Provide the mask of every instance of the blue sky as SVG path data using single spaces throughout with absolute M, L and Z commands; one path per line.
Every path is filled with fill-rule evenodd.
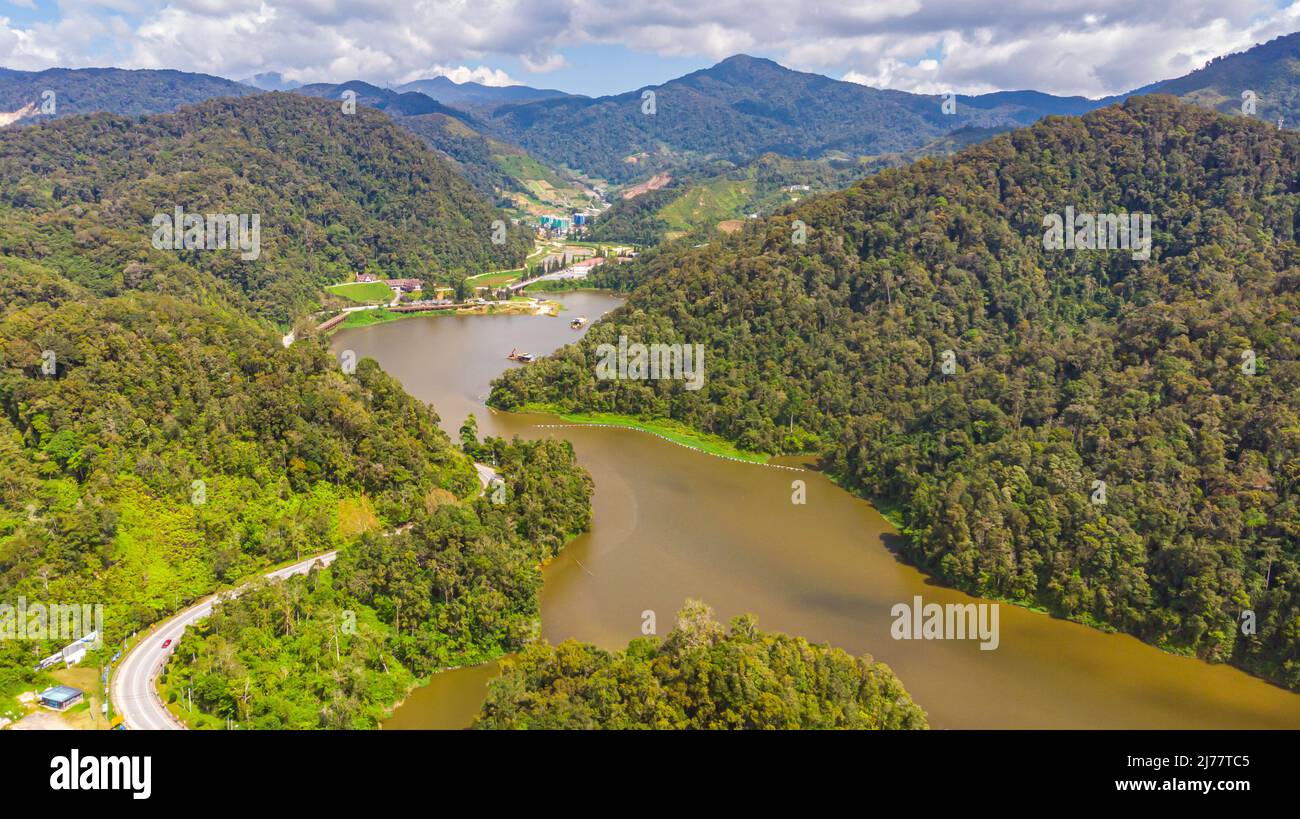
M 511 76 L 527 84 L 595 96 L 620 93 L 649 85 L 656 85 L 716 63 L 716 58 L 664 56 L 637 52 L 619 44 L 586 44 L 561 50 L 566 65 L 544 73 L 530 73 L 518 57 L 504 56 L 493 63 L 505 69 Z
M 132 68 L 176 68 L 238 79 L 270 70 L 301 82 L 366 80 L 383 86 L 440 74 L 495 84 L 520 83 L 594 95 L 617 93 L 663 82 L 741 52 L 768 57 L 790 67 L 875 86 L 931 93 L 950 90 L 965 93 L 1033 88 L 1054 93 L 1102 96 L 1188 72 L 1211 58 L 1300 30 L 1300 9 L 1293 0 L 1169 0 L 1157 3 L 1110 0 L 861 0 L 798 3 L 785 0 L 423 0 L 0 0 L 0 66 L 29 70 L 110 65 Z

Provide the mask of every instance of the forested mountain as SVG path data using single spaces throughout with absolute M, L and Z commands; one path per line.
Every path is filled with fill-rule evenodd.
M 476 726 L 482 729 L 892 729 L 926 729 L 926 717 L 888 667 L 867 657 L 854 658 L 839 649 L 810 645 L 804 638 L 760 632 L 752 615 L 737 616 L 725 631 L 705 605 L 688 600 L 673 629 L 661 643 L 651 637 L 634 640 L 624 652 L 613 653 L 569 640 L 554 649 L 542 642 L 531 645 L 518 656 L 503 661 L 503 675 L 489 685 L 489 695 Z
M 480 109 L 515 103 L 570 96 L 565 92 L 554 89 L 537 89 L 522 85 L 490 86 L 471 81 L 458 83 L 444 76 L 412 81 L 399 86 L 396 90 L 404 92 L 419 92 L 447 105 L 471 109 Z
M 56 117 L 103 112 L 132 116 L 162 113 L 219 96 L 242 96 L 258 93 L 257 89 L 215 76 L 171 70 L 130 70 L 111 68 L 68 69 L 54 68 L 38 72 L 31 72 L 0 68 L 0 114 L 19 111 L 31 105 L 29 112 L 20 119 L 24 122 L 41 121 Z M 53 115 L 42 113 L 43 93 L 53 91 Z
M 660 169 L 703 157 L 723 158 L 741 164 L 769 152 L 800 158 L 834 156 L 849 158 L 912 149 L 958 127 L 1026 124 L 1042 115 L 1035 98 L 1013 95 L 995 99 L 960 98 L 954 115 L 944 114 L 940 98 L 879 89 L 787 69 L 769 60 L 737 55 L 716 65 L 654 87 L 596 99 L 570 97 L 502 107 L 492 113 L 489 125 L 497 134 L 553 162 L 616 181 L 645 177 Z M 654 91 L 655 114 L 643 113 L 644 91 Z
M 604 273 L 633 290 L 629 303 L 594 326 L 583 341 L 536 365 L 508 373 L 494 385 L 492 403 L 505 409 L 529 403 L 677 419 L 759 452 L 817 451 L 844 484 L 901 510 L 907 525 L 904 555 L 946 582 L 983 595 L 1045 606 L 1059 615 L 1128 631 L 1166 648 L 1235 663 L 1294 688 L 1300 685 L 1300 281 L 1297 271 L 1296 221 L 1300 206 L 1300 135 L 1258 120 L 1230 117 L 1165 96 L 1148 96 L 1075 118 L 1054 118 L 939 159 L 883 172 L 841 192 L 813 198 L 698 250 L 675 245 Z M 708 363 L 704 388 L 689 392 L 677 381 L 597 380 L 595 346 L 622 335 L 633 341 L 704 344 Z M 1045 250 L 1044 219 L 1069 207 L 1078 213 L 1150 213 L 1155 237 L 1149 261 L 1125 252 Z
M 517 213 L 556 209 L 565 210 L 585 205 L 582 185 L 569 174 L 562 175 L 522 149 L 480 133 L 481 124 L 473 115 L 444 105 L 418 91 L 397 92 L 355 81 L 338 85 L 318 84 L 297 88 L 297 93 L 337 100 L 348 90 L 355 92 L 357 104 L 377 108 L 392 116 L 396 122 L 417 135 L 446 160 L 481 194 L 499 206 L 515 208 Z
M 503 192 L 523 190 L 523 184 L 506 173 L 494 159 L 491 142 L 475 130 L 473 117 L 462 111 L 450 108 L 417 90 L 401 93 L 357 81 L 340 84 L 313 84 L 296 89 L 297 93 L 340 101 L 345 91 L 355 92 L 357 104 L 379 109 L 390 115 L 401 125 L 416 134 L 453 166 L 478 192 L 499 204 L 504 204 Z
M 463 112 L 444 105 L 427 95 L 413 91 L 405 93 L 379 87 L 362 81 L 356 80 L 338 84 L 322 83 L 306 85 L 294 89 L 295 93 L 338 101 L 343 100 L 346 91 L 355 94 L 355 104 L 380 109 L 394 116 L 412 116 L 435 113 L 459 117 L 471 123 L 473 119 Z
M 472 459 L 449 443 L 432 408 L 410 397 L 370 359 L 347 374 L 310 335 L 287 349 L 269 320 L 284 321 L 317 300 L 319 284 L 362 270 L 420 275 L 506 266 L 532 243 L 516 230 L 502 249 L 489 241 L 495 212 L 414 136 L 370 108 L 345 116 L 333 102 L 294 94 L 218 99 L 165 116 L 131 119 L 98 114 L 0 133 L 0 572 L 0 599 L 103 604 L 107 653 L 126 637 L 195 599 L 277 563 L 341 548 L 331 575 L 369 622 L 347 664 L 321 671 L 297 619 L 323 611 L 339 594 L 278 584 L 253 596 L 297 595 L 301 604 L 260 641 L 213 626 L 219 662 L 204 671 L 197 702 L 211 714 L 227 710 L 214 673 L 228 673 L 242 696 L 235 717 L 266 725 L 368 725 L 420 676 L 441 665 L 475 662 L 518 648 L 535 627 L 540 563 L 588 525 L 590 482 L 565 444 L 483 444 L 475 450 L 498 465 L 516 499 L 500 506 L 483 501 Z M 261 254 L 251 262 L 220 251 L 155 249 L 152 218 L 179 205 L 189 213 L 261 213 Z M 0 639 L 0 688 L 9 693 L 60 641 Z M 291 692 L 280 692 L 281 672 L 295 658 L 319 677 L 300 676 Z M 315 698 L 320 688 L 333 674 L 347 677 L 337 694 Z M 276 660 L 254 661 L 278 639 Z M 417 556 L 429 567 L 422 576 L 406 563 Z M 248 665 L 230 662 L 237 649 Z
M 383 114 L 360 105 L 354 114 L 344 114 L 338 103 L 294 94 L 270 93 L 239 99 L 216 99 L 166 115 L 133 120 L 101 114 L 0 131 L 0 250 L 38 260 L 102 296 L 137 288 L 191 297 L 213 292 L 282 324 L 318 306 L 323 285 L 351 279 L 357 272 L 454 280 L 470 273 L 517 266 L 531 248 L 531 237 L 483 200 L 468 184 L 415 137 Z M 179 207 L 192 214 L 260 214 L 260 254 L 247 261 L 237 252 L 155 249 L 153 218 Z M 505 244 L 492 243 L 493 223 L 500 219 L 509 225 Z
M 422 139 L 446 160 L 481 194 L 500 206 L 509 205 L 509 193 L 526 191 L 526 183 L 510 174 L 498 159 L 499 153 L 512 149 L 482 135 L 464 122 L 460 117 L 439 113 L 401 117 L 399 123 Z

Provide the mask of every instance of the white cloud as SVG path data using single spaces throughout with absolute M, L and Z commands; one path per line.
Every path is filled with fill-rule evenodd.
M 457 83 L 474 82 L 488 86 L 506 86 L 518 84 L 503 70 L 480 66 L 472 68 L 462 65 L 453 67 L 438 65 L 425 70 L 421 70 L 410 73 L 403 81 L 410 81 L 438 76 L 445 76 Z
M 566 67 L 565 48 L 586 44 L 618 44 L 638 53 L 717 59 L 742 51 L 770 56 L 794 68 L 825 73 L 868 84 L 926 92 L 953 90 L 963 93 L 1024 88 L 1099 97 L 1188 72 L 1208 59 L 1300 28 L 1296 4 L 1281 9 L 1271 0 L 1169 0 L 1157 4 L 1126 0 L 1000 0 L 996 5 L 959 0 L 825 0 L 819 3 L 793 3 L 788 0 L 667 0 L 634 4 L 621 0 L 58 0 L 59 20 L 21 24 L 0 18 L 0 64 L 21 68 L 115 64 L 127 67 L 171 67 L 237 77 L 273 70 L 300 82 L 364 79 L 384 85 L 436 72 L 495 85 L 513 82 L 499 66 L 502 58 L 517 58 L 524 71 L 537 75 Z
M 528 71 L 535 73 L 546 73 L 566 67 L 568 63 L 567 59 L 560 53 L 552 53 L 535 60 L 531 55 L 521 55 L 521 59 Z

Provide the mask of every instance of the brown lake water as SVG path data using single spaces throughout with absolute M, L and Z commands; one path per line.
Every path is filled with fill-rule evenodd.
M 928 604 L 987 602 L 935 584 L 893 555 L 899 535 L 872 507 L 812 470 L 800 473 L 719 459 L 636 431 L 569 426 L 554 417 L 490 412 L 484 405 L 491 380 L 513 364 L 504 358 L 512 348 L 543 355 L 581 337 L 568 323 L 577 314 L 594 320 L 620 302 L 604 293 L 580 292 L 559 295 L 566 308 L 560 317 L 512 316 L 423 317 L 339 332 L 331 346 L 375 359 L 413 395 L 433 404 L 453 437 L 468 412 L 476 415 L 481 435 L 567 438 L 595 481 L 593 526 L 545 569 L 541 608 L 543 636 L 554 644 L 570 637 L 616 650 L 641 633 L 643 611 L 654 611 L 660 636 L 670 631 L 676 612 L 688 597 L 706 601 L 723 621 L 743 612 L 756 613 L 761 628 L 804 636 L 889 663 L 936 728 L 1300 728 L 1300 697 L 1233 668 L 1167 654 L 1130 636 L 1105 633 L 1008 604 L 999 608 L 1000 635 L 997 650 L 981 650 L 977 640 L 894 640 L 892 606 L 921 597 Z M 467 727 L 477 712 L 496 665 L 445 671 L 414 692 L 385 725 L 388 729 Z M 806 482 L 806 505 L 791 503 L 793 479 Z

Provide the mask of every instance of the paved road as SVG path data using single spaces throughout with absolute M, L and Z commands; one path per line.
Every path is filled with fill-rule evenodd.
M 492 482 L 498 478 L 499 474 L 496 469 L 485 464 L 475 462 L 474 465 L 478 473 L 479 480 L 485 492 Z
M 127 728 L 134 730 L 167 730 L 184 728 L 163 705 L 157 693 L 156 680 L 180 637 L 188 626 L 210 615 L 217 595 L 212 595 L 165 621 L 151 632 L 145 634 L 120 663 L 112 680 L 110 694 L 116 713 L 124 718 Z M 338 552 L 331 551 L 267 573 L 265 577 L 277 579 L 305 573 L 317 562 L 328 566 L 335 558 Z M 491 466 L 475 463 L 479 479 L 485 490 L 498 473 Z M 161 648 L 163 642 L 170 639 L 173 644 L 166 650 Z M 409 528 L 409 524 L 385 535 L 399 533 Z M 237 596 L 246 586 L 241 586 L 232 593 Z
M 110 693 L 117 714 L 123 716 L 127 728 L 134 730 L 171 730 L 185 728 L 164 707 L 157 693 L 156 682 L 167 658 L 188 625 L 209 616 L 217 595 L 212 595 L 164 622 L 151 632 L 145 634 L 124 658 L 113 677 Z M 328 552 L 267 573 L 268 578 L 282 578 L 305 573 L 317 562 L 327 565 L 333 561 L 337 552 Z M 168 639 L 172 640 L 172 646 L 165 650 L 160 647 Z M 247 586 L 234 590 L 236 595 Z
M 554 280 L 585 279 L 589 275 L 589 271 L 580 273 L 575 272 L 568 268 L 565 269 L 523 280 L 507 287 L 513 292 L 517 292 L 530 285 L 542 281 Z

